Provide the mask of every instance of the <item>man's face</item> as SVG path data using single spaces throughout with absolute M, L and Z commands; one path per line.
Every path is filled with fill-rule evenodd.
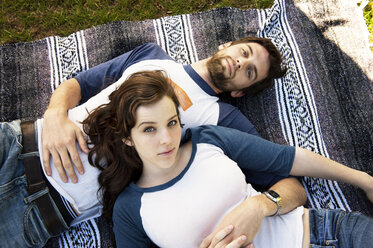
M 252 42 L 248 43 L 243 43 L 229 46 L 224 48 L 219 51 L 206 63 L 213 83 L 217 89 L 225 92 L 234 91 L 238 91 L 250 86 L 266 78 L 270 67 L 269 54 L 267 50 L 261 45 L 257 43 Z

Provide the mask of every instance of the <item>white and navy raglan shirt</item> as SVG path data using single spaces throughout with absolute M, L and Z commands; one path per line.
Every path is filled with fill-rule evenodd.
M 198 247 L 204 238 L 212 232 L 223 216 L 248 197 L 258 194 L 250 185 L 246 183 L 245 177 L 265 187 L 272 183 L 273 175 L 287 177 L 292 167 L 296 148 L 272 143 L 253 135 L 247 134 L 232 129 L 209 125 L 189 129 L 186 134 L 186 139 L 191 139 L 193 146 L 192 155 L 185 169 L 175 178 L 164 184 L 148 188 L 140 188 L 133 182 L 122 192 L 115 203 L 113 217 L 115 238 L 118 247 L 149 247 L 152 242 L 160 247 L 184 247 L 189 248 Z M 261 230 L 254 240 L 255 247 L 301 247 L 303 231 L 302 220 L 303 208 L 300 208 L 286 215 L 265 218 L 262 225 Z M 257 172 L 266 173 L 266 177 L 261 177 L 260 182 L 256 177 Z M 245 176 L 241 169 L 245 169 Z
M 233 128 L 256 135 L 256 130 L 246 117 L 236 108 L 228 104 L 220 102 L 216 94 L 202 78 L 194 71 L 190 65 L 181 65 L 168 56 L 160 47 L 153 43 L 149 43 L 138 47 L 131 51 L 79 74 L 76 77 L 80 85 L 82 94 L 81 104 L 68 112 L 68 117 L 82 129 L 81 123 L 93 109 L 109 101 L 108 96 L 123 83 L 128 76 L 135 72 L 146 70 L 164 70 L 170 78 L 181 104 L 180 109 L 181 123 L 184 124 L 183 135 L 187 128 L 194 127 L 205 124 L 219 125 Z M 99 187 L 97 180 L 100 171 L 89 164 L 86 154 L 76 145 L 84 167 L 85 172 L 82 176 L 76 171 L 79 183 L 73 184 L 70 180 L 67 184 L 61 180 L 51 158 L 52 177 L 45 174 L 51 184 L 61 195 L 67 201 L 72 205 L 79 215 L 73 222 L 73 225 L 85 220 L 99 216 L 102 211 L 99 194 L 97 194 Z M 244 175 L 253 175 L 245 179 L 252 184 L 260 184 L 264 181 L 270 186 L 282 178 L 276 175 L 267 178 L 267 172 L 248 173 Z M 43 119 L 37 120 L 39 151 L 42 159 L 42 145 L 41 138 L 43 123 Z
M 81 123 L 92 110 L 109 101 L 109 95 L 123 83 L 128 76 L 136 72 L 146 70 L 162 70 L 167 73 L 180 101 L 180 116 L 183 127 L 183 135 L 187 128 L 205 124 L 220 125 L 235 128 L 245 132 L 257 135 L 255 128 L 238 109 L 228 104 L 220 102 L 216 94 L 202 78 L 194 71 L 190 65 L 183 66 L 172 59 L 156 44 L 150 43 L 141 46 L 131 51 L 79 74 L 76 78 L 80 84 L 82 95 L 81 104 L 68 112 L 69 118 L 82 129 Z M 89 164 L 87 157 L 77 146 L 78 151 L 84 167 L 85 172 L 82 176 L 76 171 L 79 183 L 73 184 L 70 180 L 67 184 L 61 180 L 51 158 L 51 164 L 52 176 L 50 177 L 45 174 L 51 184 L 75 209 L 80 216 L 72 222 L 75 224 L 90 218 L 98 217 L 102 211 L 102 206 L 99 202 L 99 196 L 97 192 L 99 188 L 97 180 L 100 171 Z M 37 120 L 39 151 L 42 159 L 42 142 L 41 138 L 43 123 L 43 119 Z
M 190 65 L 183 65 L 178 63 L 167 54 L 164 50 L 154 43 L 147 43 L 132 50 L 105 63 L 99 65 L 77 75 L 76 78 L 80 85 L 81 89 L 82 98 L 81 102 L 85 102 L 106 87 L 104 93 L 100 93 L 100 99 L 95 98 L 91 100 L 92 109 L 103 103 L 108 102 L 108 95 L 117 88 L 133 73 L 145 70 L 161 70 L 166 72 L 174 88 L 180 103 L 180 111 L 181 123 L 185 125 L 182 133 L 188 128 L 206 124 L 225 126 L 233 128 L 253 134 L 258 135 L 254 127 L 248 119 L 236 108 L 229 104 L 221 102 L 213 90 L 196 72 Z

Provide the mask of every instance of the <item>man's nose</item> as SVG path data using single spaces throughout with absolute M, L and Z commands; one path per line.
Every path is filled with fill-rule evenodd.
M 237 71 L 238 70 L 241 68 L 241 60 L 240 59 L 236 59 L 235 67 Z
M 242 68 L 247 64 L 250 63 L 251 59 L 252 58 L 238 58 L 240 59 L 236 59 L 236 69 L 238 70 Z

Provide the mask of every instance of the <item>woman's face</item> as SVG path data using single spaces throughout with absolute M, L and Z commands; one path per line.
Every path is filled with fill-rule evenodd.
M 153 104 L 139 106 L 136 112 L 136 124 L 131 130 L 131 140 L 126 140 L 126 144 L 134 146 L 143 162 L 144 168 L 145 169 L 157 172 L 170 168 L 174 165 L 179 148 L 181 137 L 181 128 L 175 105 L 171 98 L 165 96 L 159 101 Z

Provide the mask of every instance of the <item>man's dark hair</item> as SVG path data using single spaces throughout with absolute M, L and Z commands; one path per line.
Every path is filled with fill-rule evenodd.
M 263 80 L 256 83 L 246 88 L 241 90 L 248 95 L 254 95 L 264 90 L 264 89 L 272 87 L 274 83 L 274 78 L 279 78 L 285 75 L 287 68 L 281 68 L 282 58 L 281 54 L 277 48 L 270 39 L 257 37 L 253 36 L 242 38 L 238 40 L 233 41 L 231 45 L 234 45 L 242 43 L 257 43 L 263 46 L 269 53 L 270 67 L 268 72 L 268 76 Z

